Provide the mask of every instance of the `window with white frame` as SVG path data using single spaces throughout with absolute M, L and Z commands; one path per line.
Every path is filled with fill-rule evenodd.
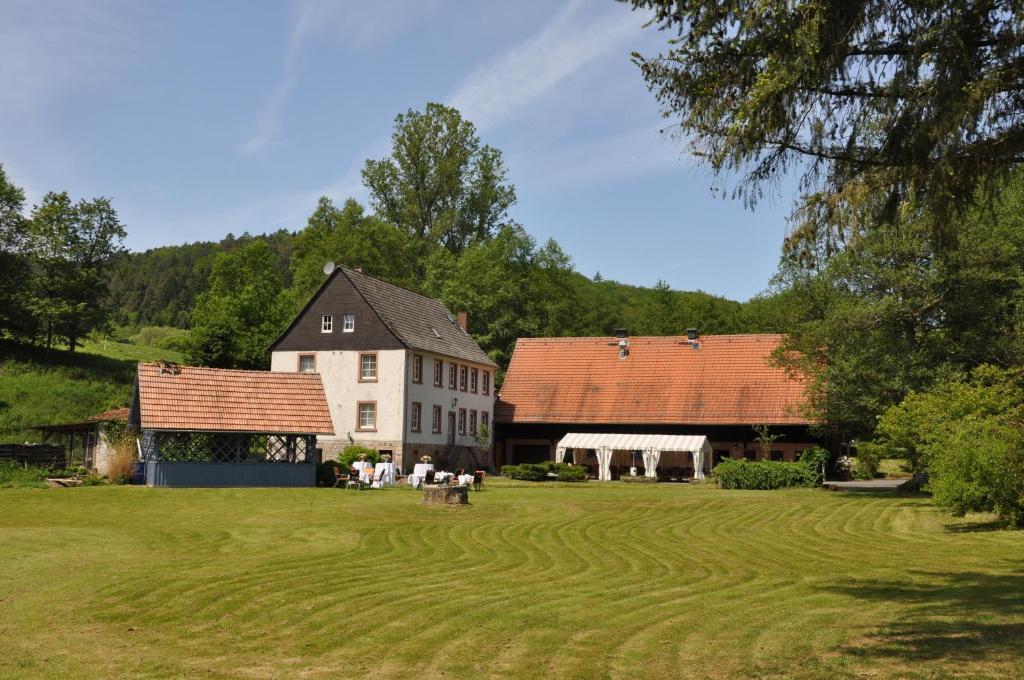
M 481 411 L 480 416 L 480 422 L 481 428 L 489 430 L 489 413 L 486 411 Z
M 472 393 L 476 393 L 478 389 L 478 369 L 474 367 L 470 371 L 470 390 Z
M 439 359 L 434 359 L 433 378 L 433 384 L 438 387 L 443 387 L 443 361 Z
M 456 390 L 457 388 L 457 365 L 454 363 L 449 363 L 449 389 Z
M 314 354 L 299 354 L 298 369 L 300 373 L 312 373 L 316 371 L 315 362 L 316 358 Z
M 464 392 L 467 391 L 467 375 L 468 371 L 466 366 L 459 366 L 459 389 Z
M 422 373 L 423 357 L 420 355 L 413 355 L 413 374 L 412 379 L 414 383 L 422 383 Z
M 458 414 L 458 433 L 461 435 L 466 435 L 467 413 L 466 409 L 459 409 Z
M 324 333 L 329 333 L 333 332 L 333 315 L 322 315 L 322 320 L 321 331 Z
M 343 315 L 343 332 L 353 332 L 355 325 L 355 314 L 348 313 Z
M 469 430 L 470 434 L 475 436 L 477 433 L 477 410 L 469 410 Z
M 370 430 L 376 430 L 376 402 L 358 402 L 358 414 L 357 429 L 365 431 Z
M 490 389 L 490 372 L 486 370 L 482 370 L 482 387 L 481 391 L 483 395 L 489 395 Z
M 413 402 L 411 408 L 411 428 L 413 432 L 421 432 L 421 404 L 418 402 Z
M 373 353 L 367 353 L 365 354 L 360 354 L 360 382 L 373 382 L 377 380 L 378 373 L 377 358 L 377 354 Z
M 432 433 L 441 433 L 442 425 L 442 407 L 439 405 L 434 405 L 432 415 Z

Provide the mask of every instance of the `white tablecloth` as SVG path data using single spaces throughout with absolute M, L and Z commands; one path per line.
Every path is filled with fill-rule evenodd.
M 455 477 L 453 473 L 444 471 L 437 471 L 435 474 L 435 482 L 440 484 L 445 482 L 445 480 Z
M 371 482 L 374 488 L 378 488 L 395 484 L 395 473 L 394 464 L 390 462 L 382 462 L 376 464 L 373 473 L 374 480 L 380 480 Z
M 473 483 L 474 479 L 474 475 L 466 474 L 458 476 L 458 484 L 463 485 L 469 485 Z
M 433 463 L 418 463 L 414 465 L 413 472 L 407 478 L 408 483 L 415 488 L 418 488 L 424 481 L 428 470 L 433 470 L 434 468 Z
M 353 465 L 358 471 L 360 480 L 365 483 L 370 483 L 373 477 L 374 469 L 372 465 L 368 463 L 360 463 L 358 462 Z

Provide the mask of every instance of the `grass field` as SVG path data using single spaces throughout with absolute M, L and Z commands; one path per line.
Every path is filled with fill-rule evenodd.
M 923 498 L 802 490 L 744 493 L 694 485 L 517 485 L 496 481 L 465 508 L 424 507 L 411 490 L 362 492 L 325 489 L 176 490 L 129 487 L 0 491 L 0 677 L 332 677 L 336 676 L 675 677 L 1020 677 L 1024 670 L 1024 535 L 941 515 Z
M 47 423 L 77 422 L 109 408 L 127 405 L 138 362 L 162 359 L 181 361 L 180 352 L 145 345 L 88 339 L 78 351 L 54 350 L 0 342 L 0 442 L 38 440 L 40 433 L 27 430 L 30 426 Z

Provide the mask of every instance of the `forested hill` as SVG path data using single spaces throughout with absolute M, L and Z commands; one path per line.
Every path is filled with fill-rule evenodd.
M 190 316 L 198 295 L 205 290 L 216 258 L 219 254 L 231 252 L 254 238 L 267 242 L 274 255 L 275 269 L 286 285 L 290 285 L 290 260 L 294 235 L 284 229 L 271 234 L 253 237 L 246 235 L 239 237 L 229 234 L 219 242 L 200 242 L 159 247 L 141 252 L 128 252 L 120 254 L 112 264 L 109 294 L 115 322 L 121 325 L 141 326 L 150 325 L 189 328 Z
M 285 289 L 292 285 L 291 260 L 296 233 L 280 230 L 270 234 L 234 236 L 230 234 L 219 242 L 198 242 L 160 247 L 140 252 L 129 252 L 119 255 L 113 264 L 110 282 L 110 301 L 116 324 L 127 326 L 170 326 L 189 329 L 197 297 L 208 288 L 211 271 L 218 256 L 236 251 L 247 243 L 264 242 L 270 248 L 274 272 Z M 738 302 L 701 292 L 670 291 L 664 284 L 651 288 L 626 284 L 574 272 L 567 280 L 572 289 L 571 296 L 581 302 L 574 330 L 582 334 L 606 334 L 619 327 L 640 334 L 680 333 L 694 325 L 707 333 L 749 332 L 775 329 L 775 322 L 761 323 L 757 314 Z M 388 278 L 386 274 L 367 267 L 367 273 Z M 353 266 L 367 266 L 365 262 L 343 262 Z

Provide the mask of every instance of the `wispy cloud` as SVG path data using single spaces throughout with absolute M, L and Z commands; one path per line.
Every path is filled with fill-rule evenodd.
M 356 49 L 393 39 L 414 25 L 424 14 L 435 10 L 441 0 L 424 0 L 411 4 L 403 4 L 396 0 L 380 0 L 370 3 L 353 0 L 308 0 L 294 4 L 294 15 L 286 42 L 281 75 L 257 116 L 254 133 L 241 143 L 238 148 L 243 153 L 254 154 L 264 150 L 277 139 L 281 131 L 281 121 L 285 108 L 301 77 L 304 55 L 309 46 L 319 40 L 339 42 L 348 47 Z
M 476 69 L 459 86 L 448 101 L 483 130 L 496 127 L 512 119 L 526 107 L 540 98 L 585 66 L 625 44 L 628 39 L 638 34 L 641 21 L 634 15 L 620 7 L 611 6 L 595 17 L 586 17 L 583 8 L 594 6 L 581 0 L 573 0 L 564 7 L 536 34 Z
M 4 0 L 0 25 L 0 108 L 9 115 L 22 115 L 36 110 L 67 85 L 88 78 L 109 77 L 119 63 L 130 63 L 125 54 L 140 45 L 134 26 L 135 11 L 114 1 L 84 2 L 77 0 Z
M 634 128 L 606 136 L 571 143 L 551 145 L 544 149 L 534 149 L 521 156 L 511 154 L 509 161 L 518 175 L 526 177 L 533 182 L 541 182 L 547 186 L 559 185 L 563 186 L 605 182 L 632 175 L 673 169 L 688 170 L 694 167 L 690 157 L 682 153 L 675 143 L 662 132 L 660 125 Z

